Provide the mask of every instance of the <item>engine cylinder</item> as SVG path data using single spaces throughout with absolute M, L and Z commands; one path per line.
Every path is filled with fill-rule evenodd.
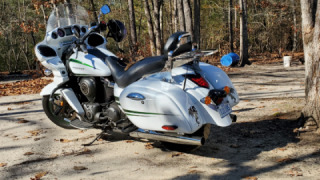
M 96 95 L 96 83 L 95 79 L 91 78 L 82 78 L 79 83 L 80 88 L 81 92 L 85 95 L 90 102 L 94 102 Z

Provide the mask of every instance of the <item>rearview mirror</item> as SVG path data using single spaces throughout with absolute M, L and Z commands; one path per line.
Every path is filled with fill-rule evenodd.
M 102 6 L 100 10 L 101 13 L 105 15 L 111 12 L 110 7 L 106 4 Z

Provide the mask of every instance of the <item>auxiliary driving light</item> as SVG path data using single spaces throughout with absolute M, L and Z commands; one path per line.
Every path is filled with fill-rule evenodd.
M 45 76 L 50 76 L 52 73 L 52 71 L 48 69 L 45 69 L 44 72 Z

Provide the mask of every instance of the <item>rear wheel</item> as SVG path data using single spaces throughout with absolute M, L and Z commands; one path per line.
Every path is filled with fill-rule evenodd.
M 189 145 L 179 144 L 167 142 L 161 142 L 164 147 L 170 150 L 178 151 L 183 152 L 188 152 L 193 151 L 199 148 L 201 146 L 193 145 Z M 206 124 L 197 131 L 191 135 L 193 136 L 197 136 L 204 137 L 205 140 L 207 140 L 209 136 L 211 127 L 211 124 Z
M 62 105 L 63 108 L 59 111 L 58 108 L 58 106 L 56 106 L 52 103 L 49 101 L 50 97 L 51 96 L 43 96 L 42 101 L 43 108 L 45 113 L 50 120 L 54 123 L 60 127 L 67 129 L 76 129 L 70 125 L 70 120 L 68 119 L 72 118 L 71 113 L 67 113 L 72 111 L 71 107 L 64 101 L 62 96 L 60 95 L 54 95 L 54 103 L 58 105 Z

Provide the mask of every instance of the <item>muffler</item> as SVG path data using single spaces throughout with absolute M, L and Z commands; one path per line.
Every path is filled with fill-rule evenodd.
M 148 132 L 143 130 L 140 130 L 132 132 L 129 135 L 132 137 L 138 138 L 142 138 L 147 139 L 161 141 L 175 143 L 177 144 L 192 145 L 200 146 L 204 144 L 205 143 L 205 139 L 202 137 L 195 136 L 191 137 L 181 136 L 173 136 L 165 134 L 161 134 L 156 132 L 150 131 Z

